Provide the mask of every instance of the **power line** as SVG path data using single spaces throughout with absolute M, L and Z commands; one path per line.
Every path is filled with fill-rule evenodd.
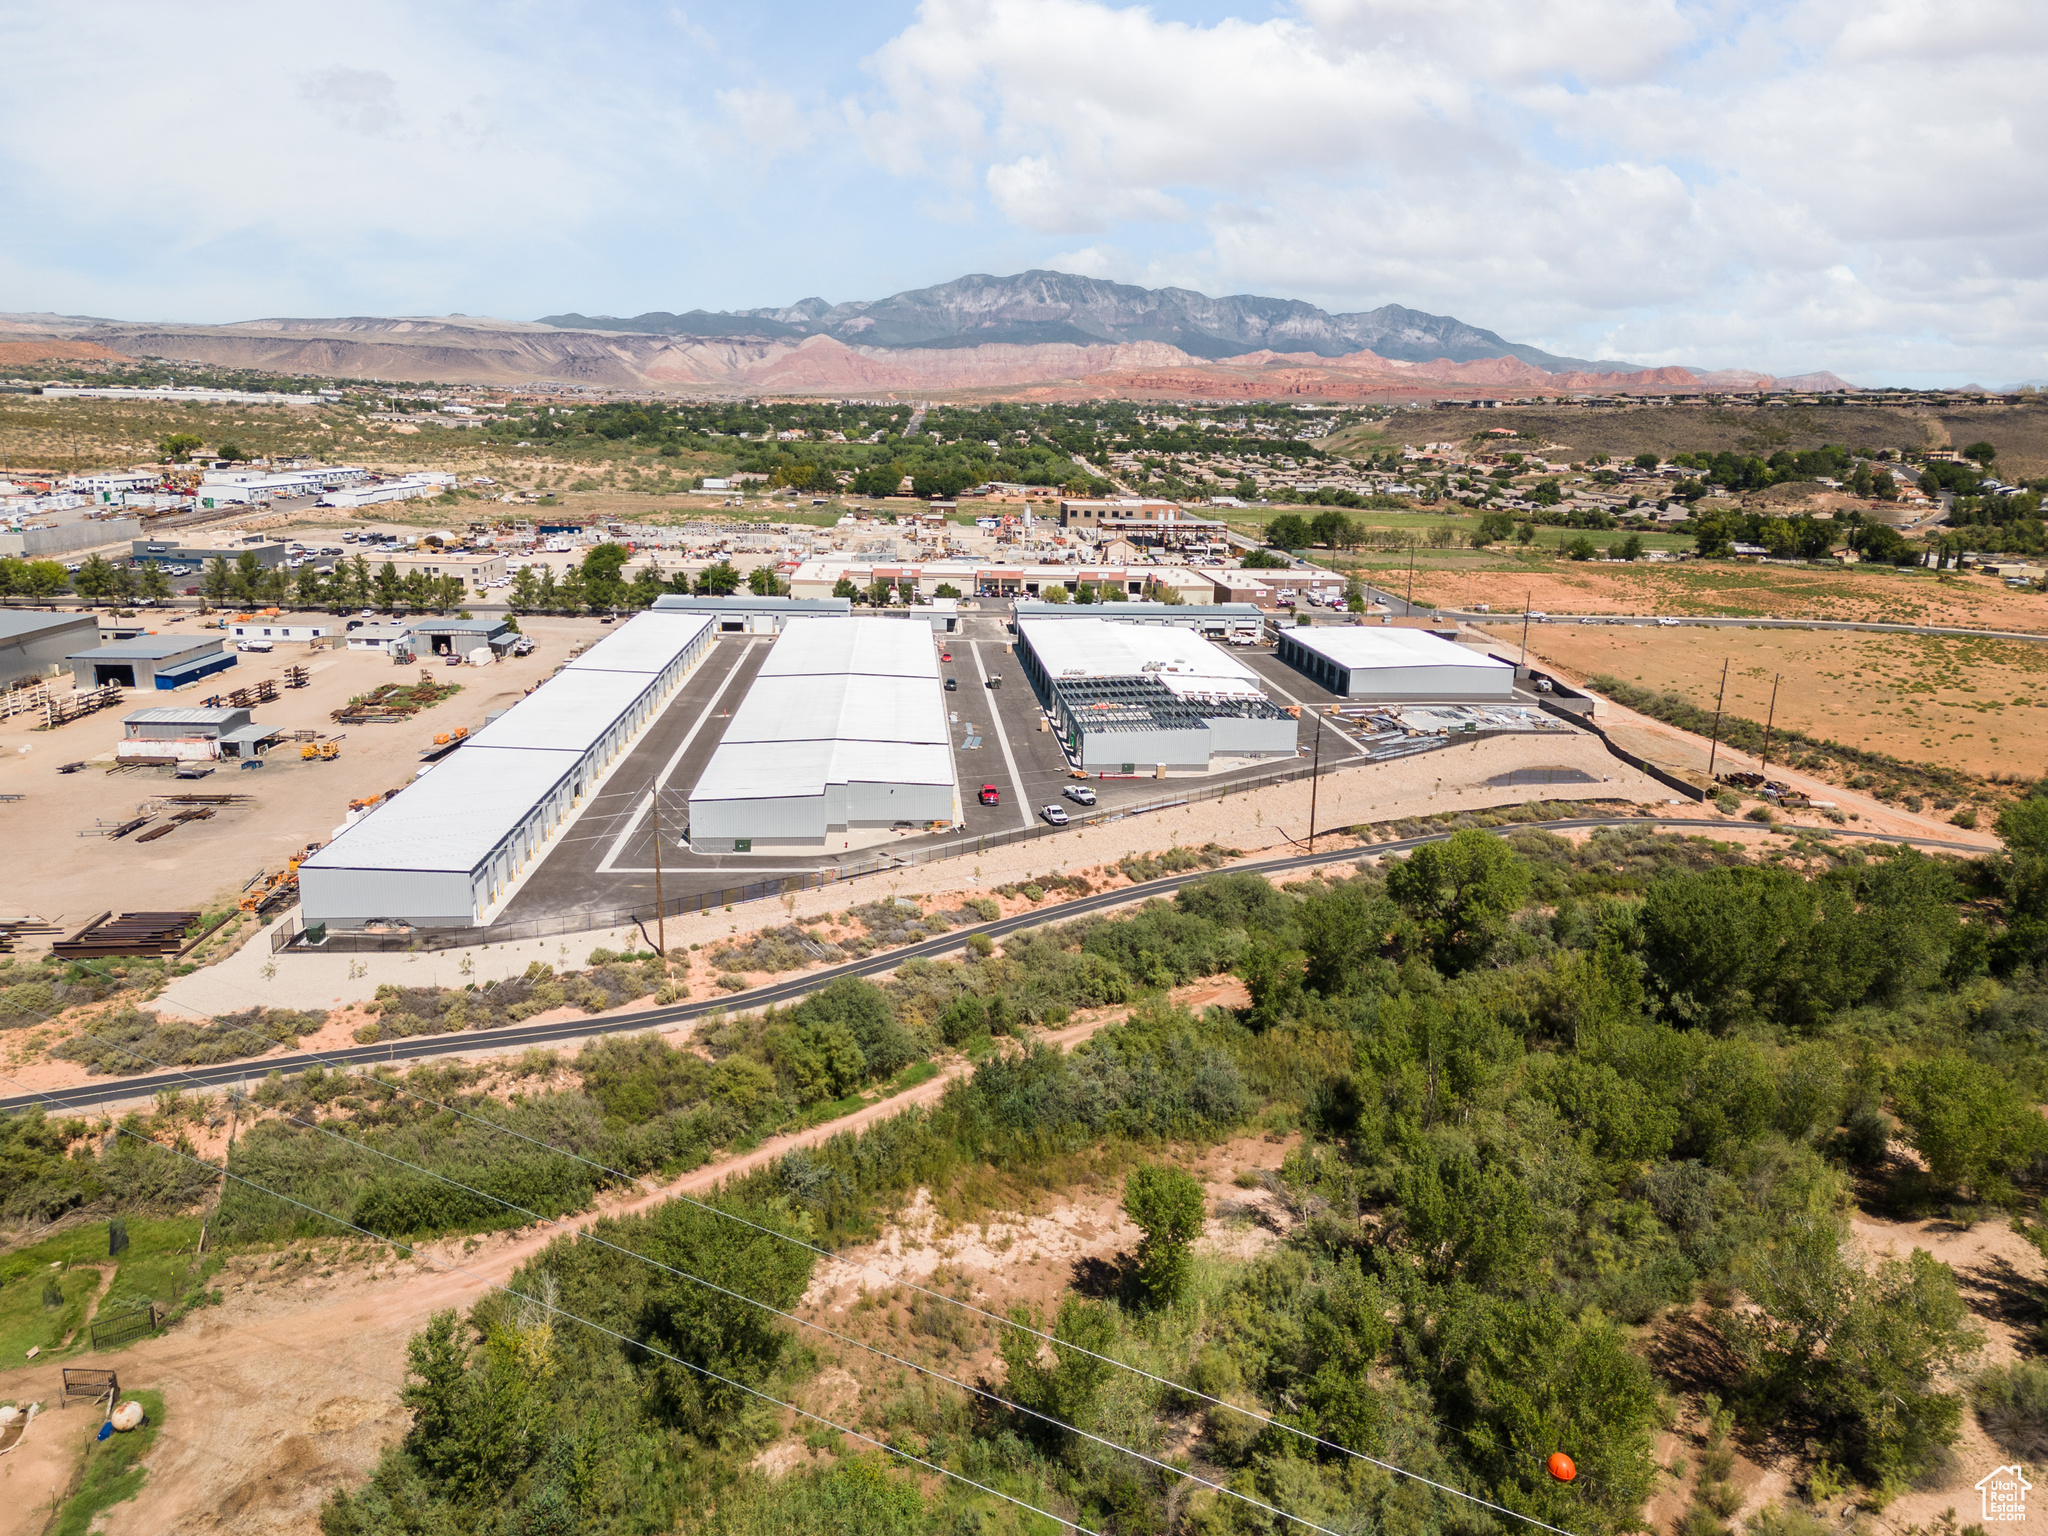
M 355 1139 L 330 1126 L 286 1113 L 282 1118 L 434 1180 L 620 1254 L 839 1341 L 1085 1439 L 1107 1449 L 1125 1453 L 1161 1471 L 1170 1473 L 1327 1536 L 1342 1536 L 1328 1528 L 1159 1459 L 1139 1449 L 1099 1435 L 908 1358 L 724 1286 L 688 1271 L 538 1212 Z M 174 1071 L 171 1065 L 118 1045 L 114 1046 L 132 1058 Z
M 1253 1409 L 1246 1408 L 1129 1363 L 1064 1340 L 1031 1325 L 989 1311 L 963 1299 L 900 1278 L 891 1283 L 1056 1347 L 1071 1351 L 1260 1424 L 1264 1428 L 1279 1430 L 1322 1449 L 1343 1455 L 1558 1536 L 1574 1534 L 1535 1517 L 1349 1447 Z M 665 1192 L 642 1177 L 629 1174 L 565 1148 L 558 1147 L 516 1129 L 405 1088 L 373 1073 L 369 1080 L 386 1089 L 580 1163 L 653 1194 L 672 1199 L 832 1261 L 838 1254 L 679 1191 Z M 247 1026 L 231 1025 L 227 1028 L 264 1040 Z M 308 1051 L 320 1062 L 344 1068 Z
M 360 1235 L 391 1246 L 440 1269 L 467 1276 L 489 1290 L 496 1291 L 692 1371 L 697 1374 L 873 1446 L 903 1460 L 1047 1518 L 1081 1536 L 1101 1536 L 1103 1534 L 913 1454 L 880 1439 L 773 1396 L 754 1387 L 574 1313 L 542 1297 L 531 1296 L 494 1281 L 459 1263 L 438 1260 L 409 1244 L 374 1231 L 175 1148 L 166 1147 L 124 1125 L 114 1129 L 156 1149 L 254 1189 Z M 36 1097 L 47 1097 L 10 1076 L 5 1079 Z

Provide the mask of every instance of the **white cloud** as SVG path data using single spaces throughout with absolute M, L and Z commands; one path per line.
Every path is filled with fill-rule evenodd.
M 982 183 L 994 212 L 1026 230 L 1113 235 L 1089 248 L 1144 252 L 1191 219 L 1206 230 L 1206 247 L 1178 259 L 1210 291 L 1275 291 L 1351 308 L 1398 300 L 1570 350 L 1630 346 L 1642 360 L 1858 368 L 1881 375 L 1949 367 L 2012 378 L 2048 370 L 2048 197 L 2038 148 L 2048 133 L 2048 9 L 1998 0 L 1796 0 L 1752 7 L 1719 0 L 1302 0 L 1289 15 L 1195 26 L 1092 0 L 925 0 L 916 20 L 868 61 L 879 94 L 850 113 L 877 162 L 895 172 Z

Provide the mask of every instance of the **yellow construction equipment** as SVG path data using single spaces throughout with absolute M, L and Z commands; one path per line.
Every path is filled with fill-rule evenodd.
M 325 761 L 332 761 L 338 758 L 340 750 L 338 741 L 330 741 L 320 744 L 319 751 L 320 758 Z
M 312 743 L 306 743 L 302 745 L 300 754 L 301 760 L 316 760 L 320 754 L 320 750 L 318 746 Z

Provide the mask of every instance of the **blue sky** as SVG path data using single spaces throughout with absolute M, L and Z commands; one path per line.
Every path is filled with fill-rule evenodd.
M 1301 0 L 1132 7 L 1078 0 L 928 0 L 922 5 L 355 4 L 345 8 L 209 3 L 52 7 L 0 0 L 0 51 L 16 62 L 0 132 L 0 190 L 16 220 L 0 250 L 0 309 L 208 322 L 278 315 L 616 313 L 873 297 L 973 272 L 1052 267 L 1140 283 L 1299 297 L 1339 310 L 1407 303 L 1566 353 L 1778 371 L 1829 368 L 1862 382 L 2007 382 L 2048 377 L 2048 291 L 2044 291 L 2048 7 L 1995 0 Z

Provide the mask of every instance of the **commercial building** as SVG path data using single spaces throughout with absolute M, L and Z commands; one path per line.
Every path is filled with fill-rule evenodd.
M 690 844 L 697 853 L 744 853 L 794 849 L 838 851 L 890 831 L 958 825 L 961 811 L 936 652 L 925 628 L 888 618 L 804 618 L 786 625 L 690 795 Z
M 345 827 L 299 869 L 301 898 L 307 924 L 354 928 L 386 922 L 415 927 L 470 927 L 485 923 L 521 874 L 715 644 L 715 632 L 706 618 L 641 614 L 494 720 L 401 792 Z
M 9 688 L 57 676 L 64 670 L 70 655 L 98 640 L 98 624 L 93 616 L 29 611 L 0 611 L 0 688 Z
M 174 758 L 187 761 L 247 758 L 282 735 L 281 730 L 253 722 L 248 708 L 187 708 L 160 706 L 136 711 L 123 718 L 123 739 L 116 744 L 116 761 Z
M 1070 759 L 1087 772 L 1125 774 L 1209 772 L 1220 758 L 1270 758 L 1296 755 L 1297 718 L 1266 697 L 1259 677 L 1238 660 L 1184 627 L 1128 625 L 1093 617 L 1079 620 L 1020 619 L 1017 628 L 1023 666 L 1050 711 Z
M 1158 544 L 1196 539 L 1205 541 L 1228 534 L 1226 523 L 1193 517 L 1176 504 L 1163 501 L 1131 498 L 1114 500 L 1064 499 L 1060 505 L 1060 526 L 1110 532 L 1140 544 Z
M 690 613 L 711 616 L 722 633 L 778 634 L 793 619 L 810 618 L 851 617 L 852 599 L 841 597 L 766 597 L 746 595 L 696 597 L 671 594 L 656 598 L 652 611 Z
M 113 684 L 127 688 L 168 690 L 189 684 L 236 665 L 236 655 L 226 650 L 222 636 L 205 638 L 195 635 L 145 635 L 69 654 L 64 659 L 72 667 L 77 687 L 88 688 Z
M 466 656 L 479 647 L 489 646 L 494 656 L 503 656 L 518 642 L 519 634 L 507 619 L 440 618 L 408 620 L 406 628 L 416 637 L 415 648 L 438 655 L 456 654 Z
M 1514 666 L 1417 629 L 1367 625 L 1282 629 L 1279 634 L 1276 656 L 1338 696 L 1382 701 L 1503 702 L 1513 697 Z
M 230 618 L 228 625 L 229 637 L 238 642 L 246 640 L 264 640 L 309 643 L 323 639 L 335 632 L 336 625 L 331 621 L 288 623 L 279 618 L 243 615 Z
M 417 475 L 376 483 L 367 483 L 341 488 L 323 495 L 318 505 L 342 508 L 351 508 L 437 495 L 454 484 L 454 476 L 436 472 Z
M 480 588 L 507 575 L 507 561 L 502 553 L 462 553 L 424 548 L 415 552 L 387 554 L 386 558 L 400 578 L 415 572 L 434 578 L 454 576 Z
M 286 564 L 289 550 L 284 542 L 258 538 L 244 541 L 226 542 L 216 533 L 213 542 L 182 542 L 170 539 L 134 539 L 131 545 L 131 560 L 162 565 L 185 565 L 196 571 L 218 558 L 234 566 L 244 554 L 253 555 L 260 567 L 267 570 Z
M 1209 638 L 1256 640 L 1263 631 L 1266 615 L 1250 603 L 1178 604 L 1139 601 L 1087 604 L 1057 604 L 1041 601 L 1017 601 L 1012 606 L 1015 618 L 1060 621 L 1095 619 L 1121 623 L 1173 627 L 1194 630 Z

